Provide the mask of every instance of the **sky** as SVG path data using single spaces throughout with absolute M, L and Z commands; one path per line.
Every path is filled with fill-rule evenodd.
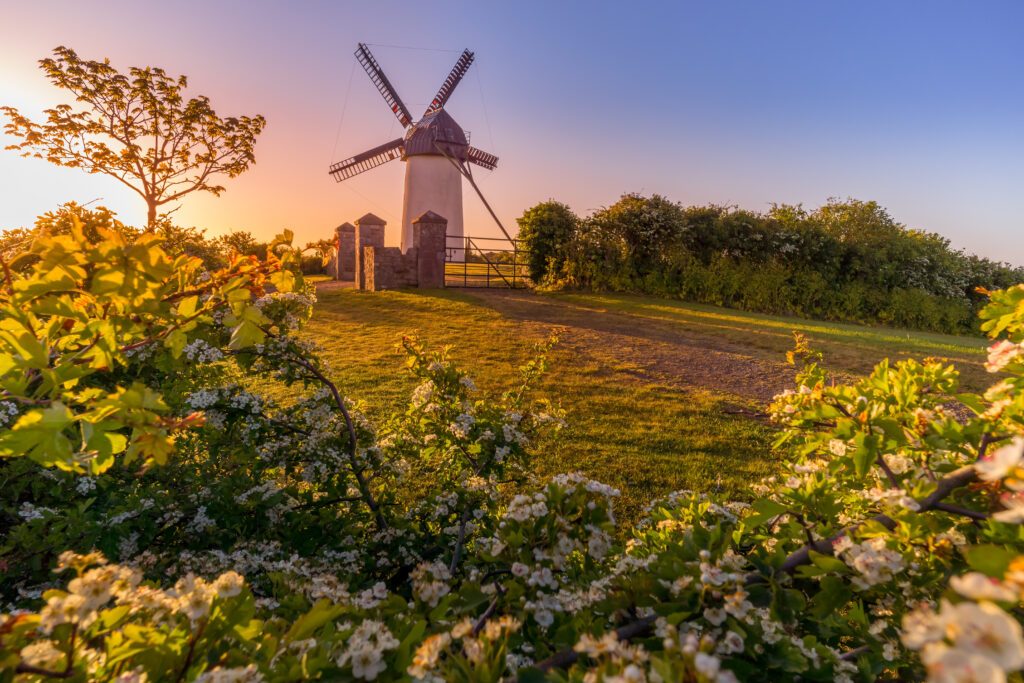
M 303 242 L 329 237 L 334 226 L 372 211 L 389 222 L 387 243 L 398 244 L 404 166 L 397 160 L 337 185 L 327 173 L 328 165 L 400 136 L 400 126 L 352 55 L 358 42 L 366 42 L 414 115 L 424 110 L 464 47 L 476 52 L 476 61 L 446 107 L 478 147 L 500 157 L 496 171 L 477 170 L 478 184 L 509 229 L 528 206 L 549 199 L 562 200 L 582 215 L 611 204 L 624 192 L 659 193 L 685 204 L 724 204 L 765 211 L 773 202 L 818 206 L 832 196 L 876 200 L 907 226 L 941 233 L 960 249 L 1024 265 L 1024 40 L 1024 2 L 766 0 L 706 2 L 532 2 L 260 1 L 230 2 L 83 0 L 36 3 L 4 1 L 0 35 L 0 102 L 33 116 L 64 100 L 35 64 L 61 44 L 87 59 L 109 58 L 115 67 L 153 66 L 188 75 L 191 93 L 208 95 L 219 115 L 264 114 L 269 124 L 256 145 L 256 165 L 227 185 L 221 198 L 194 192 L 173 215 L 178 224 L 205 227 L 210 235 L 244 228 L 264 239 L 287 227 Z M 113 180 L 0 151 L 0 227 L 30 226 L 35 217 L 69 200 L 107 205 L 129 224 L 145 223 L 143 201 Z M 481 236 L 499 234 L 480 201 L 465 185 L 466 234 Z M 0 147 L 14 141 L 0 133 Z

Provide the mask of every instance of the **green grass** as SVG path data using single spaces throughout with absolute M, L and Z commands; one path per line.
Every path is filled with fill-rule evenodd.
M 659 495 L 681 488 L 722 491 L 741 500 L 750 497 L 749 484 L 774 470 L 771 427 L 757 417 L 759 405 L 730 396 L 666 385 L 609 354 L 583 356 L 572 352 L 568 343 L 552 351 L 551 369 L 538 388 L 538 394 L 556 400 L 567 412 L 568 426 L 557 439 L 540 443 L 534 469 L 541 476 L 577 470 L 623 490 L 620 510 L 625 521 L 635 520 L 643 506 Z M 468 290 L 366 292 L 325 288 L 304 334 L 321 345 L 333 377 L 347 396 L 363 401 L 370 417 L 378 420 L 403 407 L 416 383 L 404 370 L 404 356 L 397 348 L 403 334 L 414 332 L 432 346 L 453 346 L 452 358 L 471 373 L 480 389 L 495 396 L 515 382 L 518 367 L 533 357 L 535 344 L 546 338 L 548 327 L 511 320 Z M 705 340 L 710 348 L 722 347 L 778 362 L 792 345 L 792 330 L 807 334 L 832 367 L 856 374 L 867 372 L 882 356 L 947 356 L 965 370 L 968 384 L 987 380 L 982 368 L 985 340 L 761 315 L 661 299 L 625 295 L 557 294 L 548 296 L 582 309 L 585 316 L 621 314 L 620 326 L 656 323 Z
M 619 508 L 625 519 L 635 519 L 642 507 L 659 495 L 681 488 L 704 490 L 721 489 L 739 498 L 747 497 L 749 483 L 772 470 L 770 449 L 771 431 L 762 422 L 736 414 L 737 409 L 752 411 L 755 407 L 700 391 L 686 391 L 640 380 L 630 370 L 576 357 L 564 348 L 556 348 L 551 357 L 551 369 L 538 388 L 538 394 L 558 401 L 567 412 L 568 427 L 556 438 L 539 444 L 535 469 L 539 476 L 578 470 L 624 491 Z M 432 346 L 452 345 L 452 358 L 471 373 L 481 390 L 496 395 L 514 383 L 518 367 L 534 356 L 534 346 L 546 337 L 542 329 L 527 330 L 487 307 L 471 295 L 452 291 L 363 293 L 350 290 L 322 291 L 313 317 L 304 334 L 320 343 L 332 370 L 332 376 L 347 395 L 365 401 L 368 414 L 377 419 L 402 408 L 416 382 L 403 370 L 403 356 L 395 349 L 403 333 L 415 332 Z
M 807 320 L 801 318 L 767 315 L 667 299 L 619 294 L 573 294 L 548 295 L 596 312 L 609 311 L 678 325 L 689 334 L 703 334 L 742 347 L 751 355 L 778 360 L 793 347 L 793 331 L 807 335 L 813 347 L 823 352 L 829 367 L 857 374 L 865 374 L 881 359 L 940 357 L 954 362 L 962 373 L 965 386 L 973 390 L 980 390 L 992 382 L 983 367 L 988 343 L 985 339 L 890 328 Z

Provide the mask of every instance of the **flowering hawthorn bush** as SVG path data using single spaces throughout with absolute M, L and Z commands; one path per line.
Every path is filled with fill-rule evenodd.
M 418 385 L 407 404 L 379 424 L 368 420 L 335 383 L 313 345 L 296 335 L 314 304 L 286 234 L 274 242 L 265 260 L 237 257 L 223 270 L 208 273 L 195 258 L 169 255 L 150 234 L 131 241 L 109 232 L 90 242 L 80 228 L 71 237 L 42 237 L 16 269 L 4 267 L 0 296 L 0 666 L 1 680 L 200 681 L 497 681 L 501 680 L 606 681 L 869 680 L 1004 681 L 1024 668 L 1020 610 L 1024 576 L 1024 285 L 991 294 L 982 327 L 995 338 L 987 364 L 998 380 L 984 395 L 958 394 L 956 369 L 936 359 L 883 364 L 852 385 L 835 383 L 801 339 L 790 360 L 800 365 L 796 389 L 777 396 L 770 410 L 779 430 L 780 474 L 755 486 L 753 500 L 741 504 L 698 492 L 678 492 L 654 502 L 635 529 L 615 528 L 614 489 L 575 473 L 540 481 L 530 475 L 537 433 L 560 427 L 561 411 L 530 392 L 546 365 L 544 346 L 513 388 L 498 397 L 485 396 L 446 356 L 409 337 L 402 342 Z M 273 380 L 291 388 L 280 403 L 253 389 Z

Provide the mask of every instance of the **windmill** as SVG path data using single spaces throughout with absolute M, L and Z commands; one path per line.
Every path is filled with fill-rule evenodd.
M 404 136 L 332 165 L 328 172 L 339 182 L 398 158 L 406 162 L 402 222 L 402 252 L 413 246 L 412 221 L 429 210 L 447 218 L 447 234 L 450 239 L 463 237 L 462 177 L 467 178 L 505 235 L 511 239 L 476 185 L 469 164 L 475 164 L 491 171 L 497 166 L 497 157 L 471 146 L 467 134 L 444 109 L 446 103 L 474 60 L 474 53 L 465 49 L 419 121 L 413 121 L 412 115 L 365 44 L 359 43 L 354 55 L 406 131 Z

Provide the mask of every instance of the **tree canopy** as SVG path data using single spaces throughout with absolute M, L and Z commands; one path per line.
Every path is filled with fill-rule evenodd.
M 8 119 L 5 131 L 22 141 L 7 147 L 58 165 L 112 177 L 141 196 L 148 208 L 147 226 L 156 227 L 158 209 L 197 190 L 219 195 L 226 189 L 217 181 L 221 177 L 237 177 L 255 162 L 253 147 L 266 122 L 262 116 L 221 117 L 213 109 L 208 98 L 200 95 L 186 99 L 187 77 L 168 75 L 162 68 L 133 67 L 124 75 L 106 61 L 82 60 L 72 49 L 62 46 L 54 49 L 54 57 L 40 60 L 41 68 L 54 85 L 70 94 L 81 107 L 63 103 L 45 111 L 45 122 L 34 121 L 8 105 L 2 108 Z

